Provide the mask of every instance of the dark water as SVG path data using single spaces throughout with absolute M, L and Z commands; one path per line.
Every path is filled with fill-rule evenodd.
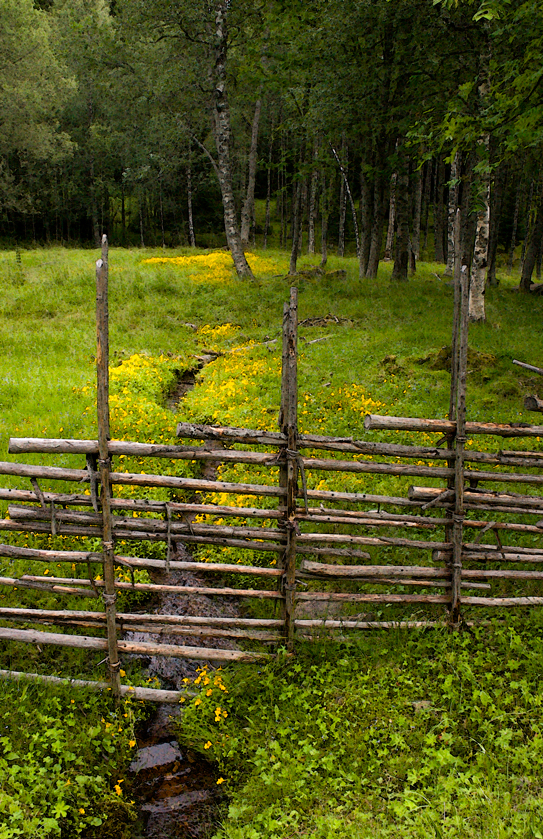
M 132 795 L 138 801 L 140 818 L 139 827 L 133 834 L 133 839 L 202 839 L 211 835 L 216 825 L 221 793 L 217 783 L 217 771 L 215 767 L 189 751 L 181 750 L 173 735 L 173 716 L 177 711 L 176 706 L 161 706 L 154 721 L 148 729 L 138 740 L 138 752 L 130 767 L 130 771 L 133 778 Z

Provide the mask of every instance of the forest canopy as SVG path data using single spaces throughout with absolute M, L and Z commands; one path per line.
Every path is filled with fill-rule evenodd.
M 303 248 L 312 253 L 327 246 L 358 254 L 361 276 L 376 277 L 379 258 L 394 258 L 394 278 L 405 279 L 421 253 L 451 268 L 455 248 L 471 268 L 473 286 L 495 279 L 497 254 L 511 263 L 517 243 L 524 242 L 521 288 L 529 291 L 533 269 L 542 261 L 543 197 L 540 167 L 543 118 L 543 20 L 537 0 L 326 0 L 281 2 L 145 0 L 2 0 L 0 11 L 2 30 L 0 73 L 0 218 L 3 243 L 96 243 L 105 231 L 115 245 L 229 246 L 240 276 L 251 276 L 243 248 L 250 241 L 292 248 L 291 273 Z M 454 240 L 454 217 L 460 207 L 463 228 Z

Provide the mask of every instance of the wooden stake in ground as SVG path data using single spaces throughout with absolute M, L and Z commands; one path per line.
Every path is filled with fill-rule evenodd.
M 456 628 L 460 619 L 460 594 L 462 567 L 462 552 L 464 509 L 464 451 L 466 440 L 466 384 L 468 344 L 469 280 L 466 266 L 462 266 L 460 277 L 460 312 L 457 345 L 457 369 L 456 430 L 455 443 L 456 447 L 454 489 L 455 493 L 455 507 L 454 511 L 452 541 L 453 545 L 452 562 L 452 581 L 450 615 L 451 625 Z
M 96 264 L 96 309 L 97 331 L 97 407 L 99 458 L 99 467 L 101 486 L 101 501 L 103 524 L 102 536 L 103 544 L 103 568 L 105 592 L 103 596 L 106 616 L 109 676 L 114 694 L 120 697 L 120 664 L 119 660 L 116 624 L 116 601 L 114 563 L 114 551 L 110 499 L 110 459 L 108 449 L 108 442 L 110 437 L 109 418 L 109 345 L 108 322 L 108 238 L 104 235 L 102 239 L 102 250 L 101 257 Z
M 283 589 L 285 596 L 285 634 L 287 641 L 287 648 L 292 651 L 294 643 L 294 616 L 296 596 L 296 514 L 298 455 L 297 422 L 297 288 L 291 288 L 290 303 L 285 305 L 283 324 L 283 359 L 280 428 L 287 439 L 285 464 L 282 469 L 281 483 L 286 489 L 285 505 L 283 509 L 287 538 L 283 567 Z

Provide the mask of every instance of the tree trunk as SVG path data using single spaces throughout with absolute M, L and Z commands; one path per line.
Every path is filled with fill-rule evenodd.
M 126 215 L 125 192 L 125 187 L 123 178 L 121 176 L 121 239 L 123 247 L 126 246 Z M 69 241 L 69 229 L 68 227 L 67 236 Z
M 254 198 L 256 174 L 258 137 L 261 108 L 261 102 L 260 98 L 256 102 L 254 115 L 252 125 L 251 142 L 249 156 L 247 191 L 241 214 L 241 241 L 244 245 L 248 244 L 251 226 L 254 214 Z
M 409 257 L 409 176 L 405 166 L 406 162 L 404 159 L 401 163 L 403 168 L 399 171 L 396 181 L 396 216 L 397 220 L 396 229 L 396 238 L 395 259 L 392 273 L 391 280 L 398 280 L 407 281 L 408 277 Z
M 318 172 L 315 165 L 311 174 L 309 197 L 308 220 L 308 254 L 315 254 L 315 226 L 317 211 Z M 318 142 L 315 140 L 313 152 L 314 163 L 318 156 Z
M 422 204 L 423 183 L 422 170 L 418 168 L 415 174 L 414 207 L 413 218 L 412 247 L 412 253 L 416 263 L 420 257 L 420 238 L 421 226 Z
M 481 322 L 485 320 L 485 285 L 489 238 L 490 198 L 490 172 L 485 172 L 481 177 L 481 193 L 482 205 L 477 214 L 477 221 L 473 256 L 470 279 L 469 306 L 469 320 L 473 322 Z M 488 146 L 489 140 L 487 136 L 483 142 Z
M 280 207 L 280 234 L 279 239 L 280 247 L 285 247 L 286 243 L 286 216 L 285 207 L 286 197 L 285 156 L 285 142 L 284 131 L 281 134 L 281 156 L 280 165 L 278 169 L 278 188 Z
M 452 161 L 449 185 L 448 210 L 447 223 L 447 262 L 445 275 L 452 276 L 454 270 L 455 248 L 454 235 L 456 213 L 458 205 L 458 182 L 460 170 L 460 153 L 457 151 Z
M 398 176 L 396 172 L 391 176 L 390 187 L 388 225 L 384 256 L 384 261 L 390 261 L 392 257 L 392 253 L 394 244 L 394 236 L 396 224 L 396 188 Z
M 297 260 L 299 252 L 300 230 L 301 203 L 302 191 L 302 184 L 299 178 L 295 183 L 293 191 L 292 222 L 292 242 L 289 269 L 289 275 L 296 275 L 297 271 Z
M 361 229 L 361 243 L 359 263 L 359 277 L 362 278 L 365 276 L 368 264 L 371 238 L 370 234 L 371 226 L 371 215 L 370 190 L 364 166 L 362 164 L 360 176 L 360 186 L 361 190 L 360 207 Z
M 532 228 L 534 219 L 533 216 L 533 197 L 536 186 L 534 179 L 531 179 L 528 199 L 526 207 L 526 218 L 525 229 L 526 231 L 522 246 L 520 262 L 521 270 L 522 275 L 528 241 L 530 237 L 530 233 Z
M 193 204 L 192 199 L 193 195 L 192 186 L 192 165 L 191 142 L 189 137 L 188 154 L 187 177 L 187 203 L 188 217 L 189 235 L 190 247 L 196 247 L 193 217 Z
M 514 253 L 515 253 L 519 214 L 522 197 L 524 186 L 524 182 L 521 176 L 516 193 L 515 204 L 512 226 L 511 241 L 509 251 L 509 256 L 507 268 L 507 273 L 511 275 L 514 259 Z
M 340 181 L 339 210 L 339 222 L 338 243 L 337 256 L 344 257 L 345 252 L 345 233 L 346 211 L 347 194 L 346 185 L 346 180 L 348 168 L 348 149 L 344 134 L 343 133 L 341 147 L 341 158 L 335 152 L 335 155 L 343 175 Z
M 328 191 L 325 172 L 323 170 L 321 178 L 322 183 L 321 200 L 321 260 L 320 267 L 324 272 L 327 262 L 327 243 L 328 221 L 329 210 L 328 205 Z
M 230 149 L 231 141 L 231 126 L 226 84 L 227 42 L 227 15 L 230 4 L 228 0 L 219 0 L 215 7 L 215 37 L 214 90 L 214 131 L 218 157 L 217 172 L 221 191 L 224 214 L 225 231 L 228 246 L 239 278 L 253 278 L 253 274 L 245 256 L 237 223 L 232 182 L 231 157 Z
M 269 230 L 270 232 L 270 217 L 271 195 L 271 171 L 273 147 L 273 133 L 274 129 L 273 120 L 272 121 L 268 154 L 267 177 L 267 187 L 265 211 L 264 236 L 263 243 L 263 247 L 267 249 Z
M 145 247 L 144 234 L 143 206 L 143 200 L 142 191 L 140 187 L 138 198 L 139 215 L 140 237 L 140 244 L 143 249 Z
M 503 163 L 498 169 L 493 183 L 491 186 L 490 219 L 487 282 L 491 285 L 497 285 L 496 274 L 496 264 L 498 241 L 499 228 L 503 199 L 504 190 L 507 177 L 507 170 Z
M 360 241 L 356 209 L 348 181 L 347 173 L 341 162 L 337 153 L 333 146 L 330 147 L 340 169 L 342 180 L 344 184 L 346 194 L 347 194 L 351 208 L 355 235 L 357 257 L 360 257 Z
M 436 262 L 445 263 L 444 235 L 445 231 L 444 218 L 444 186 L 446 177 L 445 162 L 440 158 L 436 163 L 436 170 L 434 200 L 434 258 Z
M 367 278 L 375 279 L 377 276 L 383 232 L 384 222 L 384 182 L 382 177 L 378 175 L 373 184 L 373 217 L 370 238 L 370 248 L 366 273 Z
M 536 261 L 536 276 L 539 283 L 541 280 L 541 273 L 543 254 L 543 241 L 540 241 Z
M 298 256 L 301 256 L 303 247 L 303 236 L 305 220 L 307 216 L 308 202 L 308 181 L 306 177 L 304 177 L 301 182 L 300 205 L 299 231 L 298 248 Z
M 475 237 L 476 218 L 471 213 L 471 196 L 475 157 L 474 153 L 470 152 L 462 155 L 461 179 L 459 200 L 459 204 L 461 212 L 461 236 L 460 243 L 461 265 L 466 265 L 470 271 L 473 254 Z
M 424 242 L 423 246 L 426 253 L 428 245 L 429 223 L 429 212 L 431 200 L 432 188 L 432 166 L 430 161 L 427 161 L 424 165 L 423 205 L 422 215 L 424 234 Z
M 523 292 L 530 292 L 531 278 L 536 263 L 538 252 L 543 235 L 543 187 L 540 185 L 537 203 L 535 218 L 530 230 L 526 246 L 525 254 L 519 288 Z

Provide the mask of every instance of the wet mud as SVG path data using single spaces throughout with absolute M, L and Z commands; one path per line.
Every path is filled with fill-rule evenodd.
M 224 796 L 217 784 L 218 773 L 216 767 L 190 751 L 182 750 L 175 738 L 175 724 L 180 711 L 180 705 L 156 705 L 153 716 L 137 734 L 138 751 L 129 771 L 132 778 L 131 793 L 138 804 L 139 820 L 131 839 L 205 839 L 213 834 Z M 236 599 L 179 593 L 164 593 L 154 604 L 151 610 L 157 614 L 208 616 L 239 616 L 239 607 Z M 182 658 L 152 656 L 141 660 L 150 677 L 158 677 L 163 688 L 181 690 L 184 686 L 183 679 L 196 677 L 198 668 L 208 662 Z M 236 643 L 230 639 L 191 635 L 172 634 L 167 631 L 152 633 L 125 632 L 124 637 L 131 640 L 148 640 L 160 643 L 190 646 L 236 649 Z M 205 581 L 195 572 L 174 570 L 168 574 L 163 573 L 153 574 L 154 581 L 183 586 L 213 585 L 212 578 L 207 574 Z M 191 561 L 191 555 L 182 543 L 178 543 L 174 560 Z
M 178 711 L 177 706 L 161 706 L 157 715 L 160 719 L 152 721 L 150 728 L 138 738 L 139 752 L 129 768 L 132 778 L 132 793 L 139 803 L 139 818 L 138 825 L 133 834 L 133 839 L 203 839 L 210 836 L 216 826 L 222 795 L 216 782 L 217 774 L 215 767 L 192 753 L 181 749 L 173 734 L 173 722 Z

